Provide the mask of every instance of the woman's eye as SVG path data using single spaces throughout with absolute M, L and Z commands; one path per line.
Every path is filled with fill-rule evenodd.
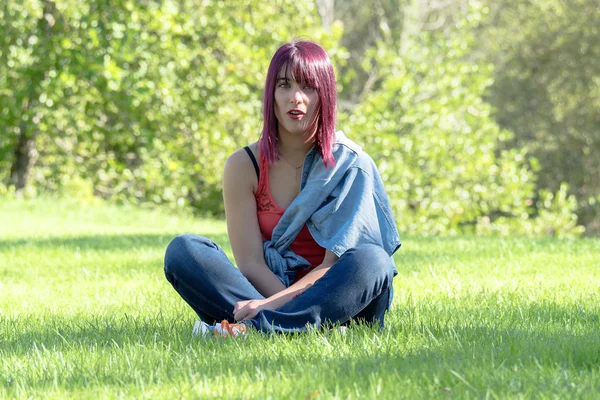
M 314 89 L 315 91 L 315 88 L 311 86 L 305 86 L 304 89 L 313 91 Z
M 278 86 L 278 87 L 283 88 L 288 88 L 290 87 L 289 84 L 285 83 L 280 83 Z

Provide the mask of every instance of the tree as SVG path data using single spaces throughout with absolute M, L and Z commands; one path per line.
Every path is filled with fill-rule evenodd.
M 480 38 L 478 51 L 486 61 L 495 64 L 494 82 L 487 92 L 486 99 L 494 106 L 494 117 L 501 126 L 514 132 L 514 138 L 505 144 L 505 148 L 529 148 L 538 161 L 538 187 L 552 191 L 558 190 L 562 182 L 566 182 L 578 200 L 577 214 L 590 233 L 600 233 L 600 164 L 597 159 L 600 146 L 600 46 L 599 34 L 600 6 L 597 0 L 577 0 L 566 2 L 557 0 L 531 1 L 487 1 L 492 18 L 478 29 Z
M 510 137 L 510 133 L 499 128 L 490 117 L 490 108 L 480 98 L 491 83 L 491 69 L 489 65 L 471 64 L 466 57 L 474 41 L 470 34 L 471 26 L 463 24 L 451 34 L 420 31 L 404 37 L 402 43 L 379 41 L 378 46 L 369 52 L 366 64 L 377 67 L 373 89 L 346 119 L 353 137 L 362 137 L 364 145 L 377 161 L 391 198 L 401 231 L 419 234 L 457 233 L 465 230 L 480 231 L 490 228 L 486 223 L 500 217 L 509 218 L 518 222 L 526 221 L 534 192 L 534 174 L 527 166 L 524 152 L 516 151 L 499 152 L 499 144 Z
M 268 3 L 252 0 L 235 3 L 157 0 L 143 2 L 96 0 L 32 0 L 25 2 L 8 0 L 3 11 L 10 18 L 2 18 L 1 33 L 0 99 L 5 106 L 0 114 L 0 124 L 8 134 L 2 137 L 0 167 L 3 172 L 12 169 L 20 176 L 19 191 L 25 185 L 35 157 L 29 157 L 26 163 L 15 161 L 34 153 L 21 150 L 27 147 L 40 149 L 39 161 L 35 169 L 35 188 L 54 190 L 77 177 L 91 184 L 96 194 L 126 201 L 148 201 L 195 208 L 207 212 L 222 212 L 220 189 L 221 169 L 226 156 L 243 144 L 258 138 L 261 126 L 262 87 L 269 59 L 279 45 L 305 32 L 331 49 L 332 57 L 343 56 L 343 51 L 334 49 L 336 27 L 326 36 L 317 17 L 316 5 L 285 0 Z

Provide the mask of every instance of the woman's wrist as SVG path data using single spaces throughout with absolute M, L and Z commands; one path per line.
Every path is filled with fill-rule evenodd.
M 265 297 L 271 297 L 284 290 L 285 290 L 285 287 L 272 271 L 265 265 L 256 264 L 252 265 L 247 265 L 240 269 L 240 271 L 257 290 Z
M 282 291 L 282 292 L 277 293 L 272 296 L 265 299 L 265 306 L 269 309 L 273 310 L 279 308 L 298 295 L 299 293 Z

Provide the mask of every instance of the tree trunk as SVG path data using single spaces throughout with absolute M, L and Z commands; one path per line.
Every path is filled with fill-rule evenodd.
M 11 182 L 15 187 L 17 194 L 21 194 L 29 182 L 30 177 L 35 163 L 39 157 L 36 140 L 39 132 L 34 121 L 21 119 L 19 130 L 19 137 L 14 152 L 13 163 L 11 167 Z M 47 71 L 33 71 L 29 91 L 23 99 L 21 118 L 25 115 L 33 115 L 32 111 L 29 106 L 35 107 L 37 102 L 33 100 L 38 98 L 41 83 L 47 76 Z M 38 26 L 48 39 L 53 35 L 52 29 L 55 25 L 57 16 L 55 16 L 56 6 L 52 0 L 42 0 L 44 7 L 44 12 L 38 22 Z M 36 50 L 34 47 L 34 55 Z
M 335 0 L 316 0 L 318 11 L 321 17 L 323 27 L 327 32 L 331 32 L 331 26 L 334 20 Z
M 14 153 L 14 160 L 11 169 L 11 181 L 15 188 L 17 193 L 22 193 L 23 189 L 27 186 L 33 167 L 39 155 L 36 144 L 36 140 L 37 132 L 27 135 L 27 124 L 24 120 L 20 125 L 19 134 L 19 138 Z

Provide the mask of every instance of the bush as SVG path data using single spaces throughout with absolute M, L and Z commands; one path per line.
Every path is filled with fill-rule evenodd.
M 350 137 L 362 143 L 377 162 L 391 199 L 400 231 L 412 234 L 451 234 L 487 231 L 507 233 L 527 231 L 532 234 L 578 235 L 582 229 L 577 227 L 571 199 L 566 197 L 566 188 L 558 193 L 558 203 L 547 206 L 548 192 L 542 192 L 542 207 L 533 221 L 530 215 L 535 213 L 535 174 L 529 164 L 527 150 L 501 150 L 501 144 L 512 137 L 511 133 L 498 127 L 491 117 L 491 107 L 482 101 L 483 94 L 492 83 L 492 66 L 474 64 L 466 58 L 469 50 L 469 30 L 465 24 L 464 31 L 449 37 L 443 37 L 427 34 L 405 38 L 401 48 L 392 44 L 380 42 L 377 48 L 370 52 L 367 62 L 377 66 L 375 90 L 349 115 L 344 116 Z

